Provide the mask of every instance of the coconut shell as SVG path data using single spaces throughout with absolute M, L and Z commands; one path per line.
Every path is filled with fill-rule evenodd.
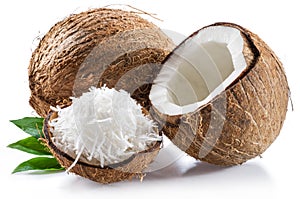
M 29 77 L 29 86 L 31 91 L 30 104 L 40 116 L 46 117 L 50 106 L 70 104 L 70 96 L 78 97 L 92 86 L 99 87 L 105 85 L 110 88 L 123 89 L 131 93 L 133 97 L 144 107 L 149 107 L 149 102 L 148 95 L 153 80 L 160 69 L 161 63 L 169 52 L 173 49 L 173 43 L 158 27 L 134 13 L 121 10 L 103 8 L 99 8 L 76 14 L 71 15 L 53 26 L 40 42 L 38 46 L 32 55 L 28 69 Z M 122 81 L 119 80 L 123 77 Z
M 154 159 L 157 155 L 160 149 L 161 143 L 160 141 L 156 142 L 146 150 L 138 153 L 132 156 L 128 159 L 122 162 L 116 164 L 108 165 L 104 167 L 100 167 L 100 162 L 97 166 L 95 163 L 88 163 L 80 160 L 71 168 L 69 172 L 74 173 L 81 176 L 97 182 L 105 184 L 110 183 L 127 180 L 130 180 L 134 177 L 138 177 L 143 178 L 143 171 Z M 52 141 L 52 134 L 48 122 L 57 117 L 57 113 L 51 111 L 45 119 L 44 124 L 43 132 L 45 137 L 44 141 L 47 146 L 51 152 L 61 165 L 65 168 L 69 168 L 75 160 L 75 157 L 72 157 L 64 152 L 60 150 L 56 147 Z
M 260 39 L 257 35 L 242 27 L 235 24 L 227 23 L 218 23 L 210 26 L 227 26 L 235 28 L 239 30 L 244 40 L 244 47 L 243 52 L 247 65 L 247 69 L 230 85 L 221 93 L 210 101 L 193 112 L 181 115 L 171 116 L 161 113 L 153 106 L 151 110 L 151 114 L 159 124 L 166 136 L 177 146 L 191 156 L 197 159 L 213 164 L 227 166 L 240 164 L 263 153 L 273 142 L 279 134 L 286 116 L 289 94 L 289 89 L 287 79 L 282 64 L 274 53 L 265 42 Z

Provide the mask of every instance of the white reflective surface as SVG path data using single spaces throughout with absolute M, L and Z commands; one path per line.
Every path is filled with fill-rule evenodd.
M 0 62 L 2 71 L 0 81 L 1 92 L 0 105 L 0 168 L 1 198 L 20 198 L 24 199 L 51 198 L 94 199 L 99 198 L 151 198 L 155 197 L 168 198 L 172 197 L 185 198 L 191 196 L 195 198 L 285 198 L 292 196 L 299 199 L 299 145 L 300 135 L 299 130 L 300 106 L 299 49 L 300 43 L 298 38 L 300 34 L 299 21 L 300 16 L 298 2 L 293 0 L 279 1 L 263 1 L 259 0 L 247 1 L 219 1 L 215 0 L 207 1 L 111 1 L 87 0 L 83 1 L 65 0 L 61 1 L 55 0 L 41 2 L 37 0 L 1 1 L 0 6 L 1 29 L 0 36 Z M 295 111 L 291 112 L 291 106 L 289 106 L 287 117 L 280 135 L 271 147 L 263 154 L 263 158 L 256 158 L 243 165 L 229 168 L 222 168 L 197 161 L 184 155 L 172 164 L 166 167 L 147 174 L 142 183 L 137 179 L 130 182 L 122 182 L 109 185 L 101 185 L 82 178 L 64 173 L 40 175 L 40 172 L 11 175 L 11 171 L 21 162 L 34 156 L 5 147 L 9 144 L 27 136 L 8 121 L 34 115 L 28 103 L 29 95 L 27 76 L 27 69 L 31 55 L 39 39 L 51 26 L 71 13 L 77 12 L 90 8 L 114 3 L 122 3 L 129 4 L 150 13 L 156 13 L 155 17 L 165 20 L 161 22 L 150 17 L 145 16 L 165 29 L 177 31 L 185 35 L 189 35 L 193 32 L 202 27 L 218 21 L 226 21 L 238 23 L 256 33 L 272 48 L 281 59 L 285 67 L 289 82 Z

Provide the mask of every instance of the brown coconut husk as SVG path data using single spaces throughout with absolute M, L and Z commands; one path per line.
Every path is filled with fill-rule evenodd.
M 217 23 L 210 26 L 227 26 L 235 28 L 239 30 L 244 40 L 244 48 L 243 52 L 247 65 L 247 69 L 229 86 L 221 93 L 208 103 L 200 107 L 194 112 L 181 115 L 171 116 L 160 113 L 154 106 L 150 113 L 160 125 L 165 135 L 177 146 L 191 156 L 197 159 L 214 164 L 226 166 L 241 164 L 250 159 L 260 155 L 270 146 L 279 134 L 286 116 L 289 94 L 289 89 L 287 79 L 282 64 L 270 47 L 255 34 L 244 28 L 235 24 L 229 23 Z
M 75 165 L 75 166 L 71 168 L 69 172 L 74 173 L 81 176 L 89 179 L 93 181 L 105 184 L 127 180 L 130 180 L 135 177 L 139 178 L 142 180 L 144 175 L 143 172 L 147 167 L 154 159 L 157 155 L 160 149 L 161 141 L 153 143 L 147 150 L 135 154 L 128 159 L 122 162 L 102 167 L 94 162 L 90 162 L 84 161 L 79 160 Z M 57 112 L 52 112 L 52 110 L 44 121 L 43 134 L 44 132 L 45 139 L 43 139 L 45 143 L 51 152 L 58 161 L 64 168 L 68 169 L 72 165 L 76 158 L 58 149 L 52 141 L 52 137 L 51 128 L 48 122 L 57 117 Z M 145 113 L 145 110 L 142 111 Z
M 100 87 L 105 84 L 110 88 L 123 89 L 131 93 L 136 100 L 145 107 L 149 107 L 149 100 L 147 97 L 153 80 L 160 69 L 161 63 L 169 52 L 173 49 L 173 43 L 158 27 L 132 12 L 120 10 L 104 8 L 99 8 L 76 14 L 71 15 L 53 26 L 47 34 L 45 35 L 32 55 L 28 69 L 29 77 L 29 86 L 31 91 L 30 104 L 40 116 L 46 117 L 50 106 L 62 106 L 65 104 L 70 104 L 70 96 L 80 96 L 83 92 L 87 92 L 90 86 Z M 120 78 L 129 73 L 133 73 L 127 79 L 119 82 Z M 134 76 L 135 73 L 139 74 Z

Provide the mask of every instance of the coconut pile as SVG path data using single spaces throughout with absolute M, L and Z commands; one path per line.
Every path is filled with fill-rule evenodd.
M 132 179 L 135 176 L 143 178 L 145 169 L 154 161 L 162 146 L 162 134 L 166 135 L 178 148 L 196 159 L 217 165 L 226 166 L 239 165 L 263 153 L 273 142 L 279 134 L 286 116 L 289 94 L 289 88 L 283 67 L 278 58 L 265 42 L 249 30 L 233 23 L 218 23 L 207 26 L 193 33 L 177 46 L 155 25 L 140 17 L 137 13 L 115 9 L 99 8 L 72 15 L 54 25 L 44 37 L 32 55 L 29 67 L 29 86 L 31 91 L 30 104 L 40 116 L 45 118 L 44 127 L 45 143 L 62 166 L 70 172 L 100 183 L 109 183 Z
M 62 109 L 59 107 L 53 110 L 57 112 L 58 117 L 50 121 L 49 125 L 51 129 L 52 141 L 56 147 L 67 154 L 71 154 L 75 152 L 76 158 L 72 165 L 68 169 L 70 170 L 79 160 L 87 162 L 95 162 L 95 164 L 101 166 L 115 164 L 126 160 L 136 153 L 146 150 L 149 145 L 156 141 L 161 141 L 161 137 L 154 131 L 155 126 L 154 122 L 147 117 L 142 112 L 142 107 L 133 100 L 128 93 L 122 90 L 118 92 L 114 88 L 110 89 L 105 87 L 99 88 L 92 87 L 89 91 L 78 98 L 72 98 L 72 105 Z

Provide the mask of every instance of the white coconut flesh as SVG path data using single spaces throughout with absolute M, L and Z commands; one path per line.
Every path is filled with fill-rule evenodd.
M 154 131 L 155 123 L 142 113 L 142 107 L 136 103 L 136 101 L 130 97 L 130 94 L 122 90 L 118 91 L 106 87 L 98 88 L 92 87 L 89 91 L 78 98 L 72 98 L 72 105 L 62 109 L 58 107 L 53 109 L 58 112 L 58 117 L 49 122 L 50 127 L 51 125 L 52 140 L 56 147 L 75 159 L 69 170 L 76 164 L 78 160 L 88 163 L 96 164 L 102 167 L 121 162 L 129 158 L 134 154 L 138 153 L 147 149 L 155 142 L 161 140 L 161 137 Z
M 219 94 L 237 78 L 247 67 L 243 53 L 244 41 L 239 30 L 234 28 L 222 26 L 214 26 L 205 28 L 194 34 L 177 47 L 165 62 L 153 85 L 149 96 L 153 106 L 162 113 L 169 115 L 175 115 L 184 114 L 195 111 L 198 108 L 207 103 L 212 99 Z

